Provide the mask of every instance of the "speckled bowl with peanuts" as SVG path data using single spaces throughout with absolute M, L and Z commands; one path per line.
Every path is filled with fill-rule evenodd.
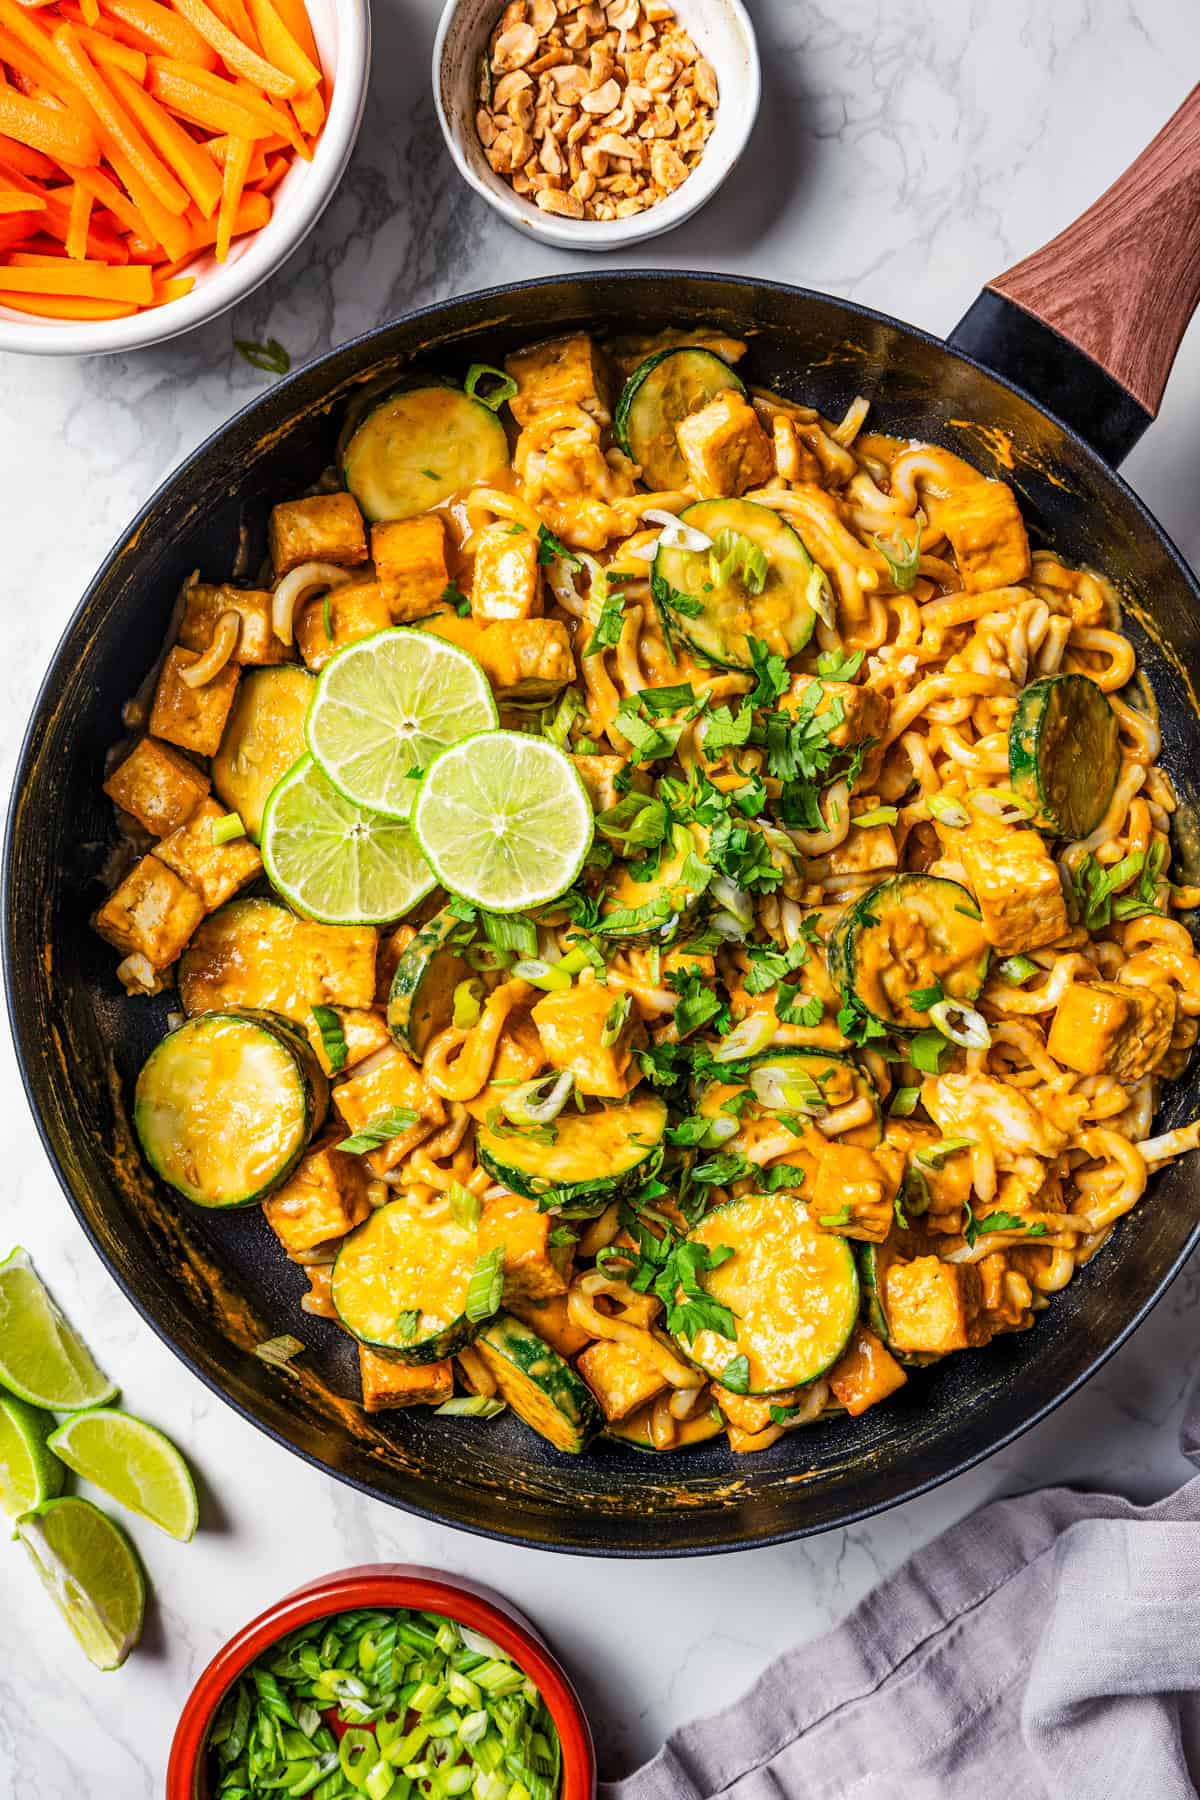
M 580 250 L 618 249 L 673 229 L 704 205 L 738 161 L 753 128 L 760 100 L 760 70 L 754 30 L 740 0 L 519 0 L 448 0 L 434 46 L 434 93 L 446 141 L 461 175 L 511 224 L 546 242 Z

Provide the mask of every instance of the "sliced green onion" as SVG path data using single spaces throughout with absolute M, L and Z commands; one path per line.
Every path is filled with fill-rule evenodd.
M 889 1116 L 901 1118 L 910 1116 L 915 1110 L 919 1102 L 921 1090 L 915 1086 L 905 1086 L 896 1089 L 889 1106 Z
M 746 536 L 728 528 L 718 532 L 709 554 L 709 572 L 715 586 L 722 586 L 736 575 L 750 595 L 759 595 L 764 591 L 768 569 L 766 553 Z
M 737 1134 L 739 1128 L 738 1121 L 729 1114 L 719 1114 L 711 1119 L 700 1141 L 703 1146 L 717 1148 Z
M 231 812 L 214 821 L 211 828 L 212 843 L 216 846 L 223 845 L 246 835 L 244 823 L 236 812 Z
M 448 1190 L 448 1195 L 451 1211 L 457 1222 L 466 1227 L 472 1227 L 478 1224 L 482 1213 L 482 1201 L 473 1191 L 457 1181 L 452 1181 Z
M 1009 984 L 1020 986 L 1040 972 L 1039 965 L 1030 957 L 1023 955 L 1015 955 L 1001 961 L 997 966 L 997 972 Z
M 861 828 L 895 824 L 898 818 L 898 808 L 890 805 L 881 805 L 877 807 L 852 816 L 851 822 L 854 827 Z
M 789 1066 L 794 1059 L 786 1059 L 776 1064 L 762 1064 L 749 1071 L 749 1083 L 760 1103 L 773 1111 L 792 1111 L 813 1114 L 829 1110 L 816 1079 L 807 1073 Z
M 504 1270 L 503 1266 L 504 1246 L 498 1246 L 478 1258 L 470 1280 L 464 1309 L 466 1316 L 474 1322 L 489 1318 L 499 1310 L 503 1291 Z M 409 1702 L 419 1711 L 414 1702 Z
M 606 1015 L 601 1034 L 601 1047 L 610 1048 L 618 1042 L 628 1020 L 632 1006 L 632 995 L 626 992 L 613 1001 Z
M 473 363 L 468 370 L 464 385 L 467 394 L 494 412 L 518 393 L 519 389 L 518 383 L 501 369 L 482 363 Z M 496 383 L 485 392 L 479 392 L 480 383 L 485 380 Z
M 900 593 L 910 591 L 915 584 L 919 567 L 922 527 L 922 523 L 918 519 L 915 537 L 911 542 L 900 531 L 897 525 L 889 535 L 874 534 L 873 541 L 876 548 L 886 561 L 893 584 Z
M 757 1054 L 766 1048 L 776 1033 L 776 1019 L 772 1012 L 756 1012 L 745 1016 L 724 1038 L 713 1053 L 713 1060 L 718 1063 L 738 1061 Z
M 958 798 L 940 792 L 927 797 L 926 803 L 928 812 L 941 824 L 952 829 L 965 829 L 970 823 L 970 815 L 966 808 Z
M 496 1398 L 479 1395 L 457 1396 L 441 1404 L 434 1409 L 436 1413 L 454 1416 L 476 1417 L 487 1419 L 498 1415 L 506 1410 L 505 1402 Z M 452 1691 L 451 1698 L 456 1698 Z
M 469 977 L 457 983 L 453 991 L 452 1016 L 453 1026 L 459 1030 L 468 1030 L 478 1023 L 482 1010 L 483 987 L 477 977 Z
M 989 1027 L 983 1015 L 973 1008 L 952 1000 L 941 1000 L 928 1009 L 929 1018 L 943 1036 L 964 1048 L 980 1049 L 989 1047 L 992 1041 Z
M 271 1366 L 285 1366 L 307 1348 L 302 1341 L 290 1334 L 282 1334 L 261 1342 L 255 1346 L 254 1353 L 260 1360 Z
M 561 968 L 561 964 L 553 964 L 541 959 L 528 959 L 516 962 L 512 970 L 513 975 L 546 992 L 565 990 L 571 986 L 571 976 Z
M 407 1131 L 416 1123 L 418 1115 L 413 1108 L 399 1106 L 375 1117 L 353 1134 L 337 1143 L 333 1148 L 349 1154 L 363 1154 L 372 1150 Z
M 950 1156 L 966 1149 L 974 1147 L 975 1139 L 964 1136 L 942 1138 L 915 1152 L 913 1160 L 926 1167 L 939 1171 Z
M 1009 824 L 1027 821 L 1035 816 L 1036 808 L 1033 803 L 1010 788 L 1004 787 L 973 789 L 966 796 L 967 805 L 977 814 Z
M 331 1006 L 315 1005 L 311 1010 L 320 1034 L 323 1048 L 333 1074 L 340 1072 L 347 1060 L 348 1048 L 340 1016 Z
M 556 1119 L 566 1105 L 574 1085 L 574 1073 L 569 1068 L 561 1071 L 553 1071 L 516 1087 L 500 1101 L 500 1111 L 512 1123 L 518 1125 L 544 1125 Z

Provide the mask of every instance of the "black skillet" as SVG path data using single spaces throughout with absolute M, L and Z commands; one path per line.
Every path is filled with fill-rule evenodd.
M 983 293 L 946 345 L 898 322 L 816 293 L 728 275 L 610 272 L 509 286 L 428 308 L 346 345 L 279 384 L 193 454 L 142 511 L 91 585 L 57 652 L 34 711 L 16 777 L 6 843 L 4 952 L 10 1013 L 28 1096 L 67 1198 L 110 1271 L 146 1319 L 204 1381 L 279 1442 L 374 1496 L 459 1527 L 544 1547 L 599 1554 L 691 1554 L 750 1546 L 840 1526 L 914 1496 L 992 1453 L 1056 1407 L 1113 1353 L 1163 1293 L 1196 1241 L 1200 1196 L 1194 1163 L 1169 1168 L 1103 1251 L 1030 1331 L 915 1375 L 898 1399 L 856 1421 L 840 1419 L 739 1460 L 719 1442 L 655 1458 L 603 1442 L 581 1458 L 562 1457 L 510 1416 L 478 1427 L 420 1412 L 363 1420 L 349 1339 L 297 1310 L 305 1276 L 282 1257 L 257 1209 L 225 1216 L 194 1212 L 153 1183 L 131 1150 L 124 1120 L 133 1081 L 173 1002 L 126 1001 L 113 978 L 114 954 L 87 928 L 110 819 L 100 788 L 105 751 L 121 733 L 120 708 L 155 657 L 179 583 L 193 567 L 218 580 L 231 570 L 243 525 L 257 559 L 269 505 L 306 488 L 329 462 L 341 414 L 363 385 L 412 363 L 452 371 L 553 331 L 715 323 L 750 340 L 750 376 L 838 416 L 856 393 L 868 397 L 877 428 L 945 443 L 1017 487 L 1026 519 L 1066 557 L 1109 570 L 1133 603 L 1128 624 L 1162 710 L 1166 763 L 1188 807 L 1200 772 L 1200 727 L 1185 674 L 1200 650 L 1200 588 L 1178 554 L 1113 469 L 1150 420 L 1200 286 L 1200 88 L 1133 168 L 1076 227 Z M 267 1368 L 251 1353 L 256 1340 L 298 1329 L 310 1348 L 291 1374 Z M 1187 1119 L 1200 1103 L 1200 1069 L 1165 1097 L 1163 1124 Z

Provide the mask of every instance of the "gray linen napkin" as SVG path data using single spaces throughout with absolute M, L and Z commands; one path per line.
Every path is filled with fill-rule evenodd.
M 948 1800 L 1192 1800 L 1200 1788 L 1200 1475 L 1162 1502 L 1143 1508 L 1113 1496 L 1055 1488 L 989 1504 L 916 1554 L 828 1636 L 781 1656 L 734 1707 L 680 1729 L 642 1770 L 601 1790 L 608 1800 Z M 1200 1469 L 1200 1386 L 1191 1396 L 1183 1431 L 1183 1451 Z

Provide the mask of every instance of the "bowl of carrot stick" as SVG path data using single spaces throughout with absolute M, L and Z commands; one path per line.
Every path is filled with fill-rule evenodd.
M 232 307 L 275 271 L 314 226 L 344 174 L 361 123 L 370 65 L 369 0 L 0 0 L 0 351 L 74 355 L 130 350 L 172 338 Z

